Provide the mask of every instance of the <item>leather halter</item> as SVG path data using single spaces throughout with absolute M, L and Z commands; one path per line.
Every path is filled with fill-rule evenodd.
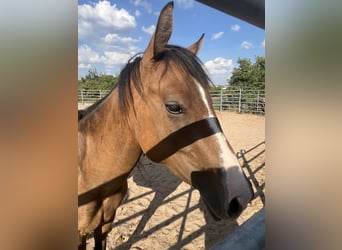
M 211 117 L 193 123 L 186 126 L 172 133 L 165 138 L 147 152 L 146 154 L 148 158 L 155 162 L 160 162 L 169 157 L 175 153 L 182 148 L 187 146 L 199 140 L 217 133 L 223 132 L 217 118 L 215 117 Z

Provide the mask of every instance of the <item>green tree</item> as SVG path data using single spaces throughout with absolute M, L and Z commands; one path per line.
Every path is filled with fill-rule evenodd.
M 109 90 L 113 88 L 116 84 L 118 80 L 118 78 L 114 76 L 110 75 L 102 74 L 98 74 L 96 68 L 92 68 L 88 70 L 88 74 L 81 78 L 82 79 L 78 81 L 78 88 L 80 89 L 89 90 L 87 89 L 96 90 Z
M 265 88 L 265 58 L 258 55 L 255 59 L 255 63 L 253 64 L 250 59 L 244 58 L 239 58 L 238 61 L 239 67 L 233 69 L 232 75 L 228 82 L 230 86 L 235 87 L 239 87 L 244 89 L 249 88 Z
M 265 88 L 265 57 L 260 56 L 256 56 L 258 57 L 255 57 L 255 62 L 253 65 L 254 69 L 255 81 L 255 87 L 261 88 Z
M 116 84 L 118 80 L 117 77 L 110 75 L 100 75 L 98 80 L 99 88 L 103 90 L 109 90 L 113 88 Z
M 224 86 L 220 85 L 216 85 L 214 86 L 210 86 L 210 90 L 217 91 L 221 91 L 219 90 L 223 89 Z
M 92 67 L 92 68 L 88 70 L 88 74 L 84 77 L 81 77 L 81 81 L 84 82 L 92 80 L 97 80 L 98 78 L 98 74 L 96 68 Z

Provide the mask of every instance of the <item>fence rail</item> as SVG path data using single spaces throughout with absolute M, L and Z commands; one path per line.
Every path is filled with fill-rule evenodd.
M 210 93 L 213 103 L 214 109 L 222 111 L 226 110 L 233 111 L 241 113 L 265 114 L 265 91 L 262 89 L 252 89 L 230 88 L 225 89 L 217 90 L 211 90 Z M 78 102 L 83 104 L 88 103 L 93 103 L 102 98 L 108 94 L 110 90 L 90 90 L 78 89 Z
M 224 110 L 236 111 L 237 112 L 263 114 L 265 113 L 265 91 L 258 89 L 251 89 L 229 88 L 231 89 L 211 90 L 210 92 L 213 102 L 214 108 L 221 111 Z

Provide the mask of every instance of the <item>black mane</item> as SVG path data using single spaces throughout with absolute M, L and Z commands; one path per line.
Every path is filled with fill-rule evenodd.
M 140 65 L 142 57 L 140 56 L 135 56 L 129 60 L 129 61 L 120 73 L 117 85 L 103 98 L 84 110 L 78 112 L 78 120 L 80 120 L 92 111 L 108 97 L 114 89 L 118 88 L 119 94 L 119 106 L 122 113 L 127 115 L 129 109 L 133 102 L 132 87 L 131 80 L 133 83 L 135 88 L 142 97 L 143 95 L 143 88 L 140 76 Z M 166 50 L 153 60 L 164 62 L 165 66 L 164 73 L 169 69 L 171 62 L 174 62 L 173 66 L 186 74 L 190 74 L 203 88 L 208 88 L 212 83 L 204 69 L 202 63 L 199 58 L 187 49 L 173 45 L 167 45 Z

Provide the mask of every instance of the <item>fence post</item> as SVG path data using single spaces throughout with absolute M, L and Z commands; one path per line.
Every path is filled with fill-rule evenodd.
M 241 113 L 241 104 L 242 94 L 242 90 L 243 89 L 239 88 L 239 101 L 238 112 Z
M 222 109 L 223 99 L 223 90 L 221 87 L 220 98 L 220 111 L 222 111 L 223 107 Z
M 259 113 L 259 100 L 260 96 L 259 98 L 260 94 L 260 90 L 258 90 L 257 101 L 257 113 Z
M 83 90 L 82 88 L 81 91 L 81 103 L 84 104 Z

